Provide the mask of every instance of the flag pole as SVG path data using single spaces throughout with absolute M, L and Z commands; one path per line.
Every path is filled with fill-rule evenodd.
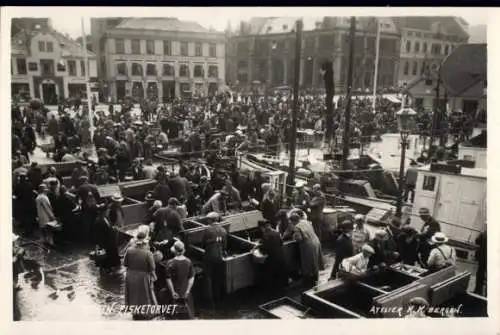
M 378 18 L 376 18 L 377 25 L 376 44 L 375 48 L 376 53 L 375 62 L 375 67 L 373 83 L 373 98 L 372 105 L 373 113 L 375 113 L 376 104 L 377 86 L 379 58 L 380 40 L 380 23 Z
M 94 131 L 93 120 L 92 101 L 90 85 L 89 63 L 85 31 L 84 22 L 84 16 L 81 19 L 82 38 L 83 50 L 84 54 L 85 74 L 85 78 L 87 98 L 88 115 L 90 128 L 90 140 L 92 143 L 93 139 Z

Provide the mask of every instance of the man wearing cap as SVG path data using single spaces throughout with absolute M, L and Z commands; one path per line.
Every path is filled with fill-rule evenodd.
M 322 240 L 324 227 L 323 226 L 323 211 L 326 201 L 325 197 L 321 190 L 321 185 L 317 184 L 313 186 L 313 193 L 314 195 L 310 203 L 310 219 L 317 235 L 321 242 Z
M 168 240 L 173 241 L 173 237 L 178 237 L 183 230 L 184 230 L 181 217 L 177 210 L 177 206 L 179 205 L 179 201 L 175 198 L 171 197 L 167 202 L 168 206 L 160 208 L 153 215 L 155 222 L 161 222 L 166 225 L 168 232 Z
M 110 271 L 114 267 L 120 265 L 120 260 L 117 242 L 117 232 L 115 226 L 112 221 L 108 219 L 106 207 L 102 206 L 103 207 L 98 208 L 98 216 L 95 222 L 94 229 L 94 233 L 96 237 L 96 244 L 100 247 L 105 250 L 105 257 L 98 262 L 97 266 Z
M 300 208 L 304 210 L 309 207 L 311 199 L 311 198 L 307 192 L 306 193 L 304 186 L 306 185 L 303 183 L 297 183 L 296 187 L 296 191 L 294 196 L 293 205 L 298 208 Z
M 153 197 L 154 199 L 159 200 L 165 205 L 169 202 L 168 201 L 172 195 L 171 189 L 170 188 L 166 181 L 166 177 L 161 177 L 158 181 L 158 183 L 155 187 L 153 191 Z
M 340 265 L 344 259 L 350 257 L 355 254 L 353 247 L 354 247 L 351 235 L 353 229 L 351 221 L 345 219 L 339 226 L 339 228 L 341 233 L 335 242 L 335 261 L 330 275 L 330 279 L 335 279 L 339 270 Z
M 263 265 L 263 278 L 265 287 L 269 290 L 269 293 L 274 293 L 281 292 L 287 283 L 288 278 L 283 246 L 283 242 L 278 232 L 272 228 L 271 222 L 266 220 L 257 222 L 262 232 L 262 237 L 259 245 L 259 249 L 263 255 L 267 256 Z
M 241 206 L 241 198 L 239 190 L 235 187 L 233 185 L 232 181 L 228 178 L 226 178 L 225 183 L 223 189 L 228 195 L 227 201 L 227 205 L 228 209 L 239 209 Z
M 370 258 L 370 262 L 369 267 L 385 267 L 389 262 L 391 258 L 388 251 L 386 242 L 388 238 L 386 229 L 380 229 L 375 232 L 374 237 L 368 244 L 372 247 L 375 252 L 374 253 L 373 257 Z
M 203 204 L 209 200 L 212 196 L 214 192 L 213 189 L 212 185 L 208 182 L 207 176 L 201 176 L 200 179 L 200 184 L 198 188 L 197 189 L 196 195 L 199 196 L 200 202 Z
M 39 226 L 42 236 L 43 242 L 49 245 L 55 244 L 48 230 L 48 223 L 55 220 L 55 216 L 47 194 L 48 194 L 48 187 L 44 184 L 40 184 L 38 196 L 35 198 Z
M 167 285 L 171 295 L 170 301 L 178 305 L 178 308 L 183 309 L 183 313 L 179 316 L 183 319 L 185 318 L 190 319 L 194 319 L 194 307 L 193 298 L 191 292 L 195 278 L 195 274 L 194 267 L 190 259 L 184 256 L 185 252 L 185 248 L 184 243 L 180 241 L 176 241 L 171 248 L 172 255 L 173 253 L 175 257 L 167 261 L 166 268 L 166 273 Z
M 358 278 L 364 275 L 368 270 L 371 257 L 375 254 L 375 251 L 370 245 L 366 244 L 362 246 L 362 247 L 360 252 L 353 256 L 343 259 L 340 267 L 340 271 L 342 275 L 346 275 L 350 278 Z
M 265 220 L 269 221 L 272 227 L 275 228 L 277 224 L 277 216 L 279 209 L 279 205 L 277 197 L 275 191 L 271 188 L 264 197 L 263 201 L 262 201 L 260 209 Z
M 437 232 L 432 236 L 431 240 L 435 247 L 431 251 L 429 257 L 427 261 L 427 265 L 430 271 L 434 272 L 449 266 L 455 266 L 456 262 L 456 256 L 454 248 L 445 243 L 449 240 L 443 232 Z
M 207 216 L 210 220 L 208 228 L 204 232 L 202 240 L 202 244 L 205 250 L 205 254 L 203 258 L 203 265 L 202 265 L 206 283 L 206 294 L 208 302 L 212 308 L 216 305 L 214 304 L 222 299 L 224 290 L 223 269 L 223 259 L 227 252 L 227 233 L 225 229 L 218 224 L 219 215 L 215 212 L 211 212 Z
M 81 181 L 83 180 L 79 179 L 83 176 L 85 176 L 89 177 L 89 172 L 86 166 L 84 161 L 78 161 L 78 166 L 74 168 L 74 169 L 71 175 L 71 179 L 72 185 L 76 188 L 77 188 L 81 185 Z
M 361 251 L 361 247 L 369 241 L 370 237 L 369 233 L 365 226 L 365 219 L 364 215 L 360 214 L 356 214 L 354 217 L 354 226 L 351 235 L 353 249 L 354 255 Z
M 81 184 L 76 190 L 75 198 L 75 202 L 81 204 L 81 215 L 83 227 L 85 234 L 84 234 L 86 238 L 92 241 L 94 237 L 92 233 L 92 227 L 94 223 L 97 216 L 97 204 L 101 202 L 101 198 L 97 188 L 94 184 L 90 184 L 87 176 L 84 175 L 79 178 Z
M 421 219 L 424 223 L 421 229 L 420 234 L 419 251 L 421 263 L 425 266 L 428 258 L 430 254 L 431 244 L 430 240 L 435 233 L 441 231 L 440 223 L 432 217 L 428 208 L 419 208 L 419 215 Z

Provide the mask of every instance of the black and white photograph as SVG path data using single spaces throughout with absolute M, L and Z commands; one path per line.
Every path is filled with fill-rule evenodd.
M 24 15 L 20 6 L 9 20 L 10 31 L 8 55 L 11 75 L 4 71 L 4 99 L 10 101 L 10 132 L 9 159 L 4 158 L 12 183 L 2 233 L 12 240 L 12 321 L 136 321 L 276 319 L 327 319 L 488 318 L 487 243 L 487 40 L 488 10 L 434 15 L 374 15 L 368 10 L 361 15 L 336 15 L 334 10 L 309 8 L 301 15 L 255 7 L 251 9 L 215 7 L 193 8 L 176 15 L 177 8 L 150 7 L 149 16 L 120 14 L 84 16 L 76 8 L 47 15 Z

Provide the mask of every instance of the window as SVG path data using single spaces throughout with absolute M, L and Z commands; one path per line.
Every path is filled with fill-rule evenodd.
M 85 66 L 85 62 L 82 60 L 81 62 L 80 60 L 81 68 L 81 75 L 84 76 L 85 76 L 85 68 L 86 70 Z
M 28 66 L 29 71 L 37 71 L 38 69 L 38 63 L 36 62 L 30 62 L 29 61 Z
M 127 68 L 126 63 L 118 63 L 116 66 L 118 76 L 119 75 L 127 75 Z
M 163 64 L 163 76 L 175 76 L 175 70 L 173 66 L 169 64 Z
M 132 63 L 132 70 L 131 72 L 132 76 L 142 76 L 143 73 L 141 64 L 137 63 Z
M 407 41 L 406 44 L 406 52 L 409 53 L 411 52 L 411 41 Z
M 172 54 L 172 46 L 171 41 L 164 40 L 163 43 L 163 54 L 169 56 L 173 55 Z
M 427 53 L 428 49 L 427 51 L 428 47 L 427 49 L 427 44 L 425 41 L 423 44 L 423 51 L 422 49 L 423 53 Z
M 197 57 L 199 57 L 203 56 L 202 47 L 202 43 L 198 42 L 196 42 L 195 45 L 195 56 Z
M 146 43 L 146 53 L 149 55 L 154 55 L 155 53 L 155 41 L 153 40 L 147 40 Z
M 202 65 L 195 65 L 194 70 L 194 77 L 199 78 L 205 77 L 204 76 L 204 70 Z
M 189 69 L 187 65 L 183 64 L 181 66 L 180 64 L 179 72 L 179 76 L 182 77 L 189 77 Z
M 38 45 L 39 52 L 45 52 L 45 43 L 44 41 L 40 41 L 39 40 Z
M 53 49 L 53 42 L 47 42 L 46 47 L 47 45 L 47 52 L 51 52 L 55 51 Z
M 404 75 L 408 75 L 409 73 L 409 62 L 405 62 L 404 69 Z
M 20 75 L 26 75 L 27 73 L 27 71 L 26 60 L 22 58 L 18 58 L 17 60 L 16 58 L 17 68 L 17 73 Z
M 470 161 L 474 161 L 474 159 L 472 155 L 464 155 L 463 158 L 463 160 Z
M 424 75 L 426 68 L 425 60 L 422 64 L 420 74 L 422 76 Z
M 146 67 L 146 72 L 147 76 L 155 76 L 157 75 L 156 66 L 155 64 L 147 64 Z
M 435 55 L 440 55 L 441 53 L 441 44 L 432 44 L 431 51 L 432 54 Z
M 218 67 L 215 65 L 210 65 L 208 69 L 208 77 L 213 78 L 218 78 Z
M 414 62 L 413 64 L 412 73 L 413 76 L 417 75 L 418 71 L 418 62 Z
M 417 40 L 415 43 L 415 51 L 416 53 L 420 52 L 420 44 Z
M 444 50 L 444 54 L 447 55 L 449 54 L 449 46 L 447 45 L 445 45 Z
M 217 57 L 217 51 L 216 44 L 214 43 L 210 43 L 209 46 L 209 57 Z
M 434 191 L 436 182 L 436 177 L 434 176 L 424 176 L 422 188 L 422 190 L 427 191 Z
M 42 71 L 42 76 L 54 76 L 54 60 L 45 59 L 41 59 L 43 60 L 40 60 L 40 63 Z
M 115 39 L 115 52 L 118 54 L 124 54 L 125 52 L 125 50 L 124 39 Z
M 133 39 L 131 42 L 131 50 L 132 54 L 139 54 L 141 53 L 140 46 L 140 40 L 136 39 Z
M 60 60 L 57 64 L 57 71 L 60 72 L 65 72 L 66 70 L 66 65 L 64 61 Z
M 180 45 L 180 52 L 181 56 L 188 56 L 188 43 L 186 42 L 181 42 Z

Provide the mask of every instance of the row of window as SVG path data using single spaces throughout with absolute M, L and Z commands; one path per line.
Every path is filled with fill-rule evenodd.
M 131 76 L 143 76 L 143 68 L 142 64 L 138 63 L 131 63 Z M 175 69 L 173 65 L 167 64 L 162 64 L 162 76 L 175 76 Z M 196 78 L 204 78 L 205 74 L 204 67 L 201 65 L 194 65 L 193 76 Z M 158 74 L 157 68 L 156 64 L 146 64 L 146 76 L 157 76 Z M 128 68 L 126 63 L 118 63 L 116 66 L 116 71 L 118 75 L 128 75 Z M 208 65 L 208 78 L 218 78 L 218 67 L 215 65 Z M 185 64 L 181 64 L 179 67 L 179 77 L 189 77 L 189 66 Z
M 73 60 L 67 60 L 65 65 L 64 61 L 57 62 L 57 66 L 54 66 L 55 60 L 40 60 L 41 72 L 42 75 L 46 75 L 53 76 L 55 73 L 55 68 L 59 72 L 66 72 L 67 68 L 69 76 L 77 76 L 77 61 Z M 33 72 L 38 71 L 39 62 L 28 62 L 28 65 L 25 58 L 16 58 L 17 75 L 27 75 L 28 71 Z M 82 59 L 80 62 L 81 74 L 83 77 L 85 74 L 85 63 Z M 14 74 L 13 68 L 11 68 L 11 73 Z
M 180 56 L 191 56 L 200 57 L 207 56 L 203 54 L 203 43 L 199 42 L 195 42 L 194 56 L 189 54 L 189 43 L 181 40 L 180 45 Z M 142 54 L 141 45 L 141 40 L 137 39 L 131 39 L 131 54 Z M 125 54 L 125 39 L 115 39 L 115 50 L 116 54 Z M 155 40 L 146 40 L 146 48 L 145 53 L 148 55 L 154 55 L 158 53 L 156 53 L 155 44 L 156 46 Z M 172 55 L 172 41 L 163 40 L 163 55 L 170 56 Z M 216 43 L 209 43 L 209 52 L 208 57 L 217 57 L 217 52 Z
M 46 52 L 50 53 L 54 51 L 53 44 L 53 42 L 45 41 L 39 41 L 38 44 L 38 51 L 41 52 Z
M 410 31 L 406 34 L 410 37 L 415 37 L 420 38 L 431 39 L 436 38 L 436 34 L 434 33 L 426 33 L 415 31 Z M 460 43 L 461 41 L 460 37 L 456 36 L 451 36 L 442 35 L 438 37 L 440 38 L 439 39 L 452 42 L 456 42 Z
M 424 42 L 421 43 L 418 41 L 413 42 L 409 40 L 406 43 L 406 52 L 411 54 L 412 50 L 416 53 L 426 53 L 430 52 L 433 55 L 442 55 L 444 51 L 444 56 L 448 56 L 453 50 L 453 45 L 446 44 L 442 49 L 442 45 L 438 43 L 432 43 L 429 50 L 428 43 Z
M 422 75 L 425 73 L 426 69 L 431 64 L 426 64 L 425 62 L 413 61 L 414 62 L 406 61 L 404 65 L 404 70 L 403 68 L 404 75 L 409 75 L 411 74 L 413 76 Z

